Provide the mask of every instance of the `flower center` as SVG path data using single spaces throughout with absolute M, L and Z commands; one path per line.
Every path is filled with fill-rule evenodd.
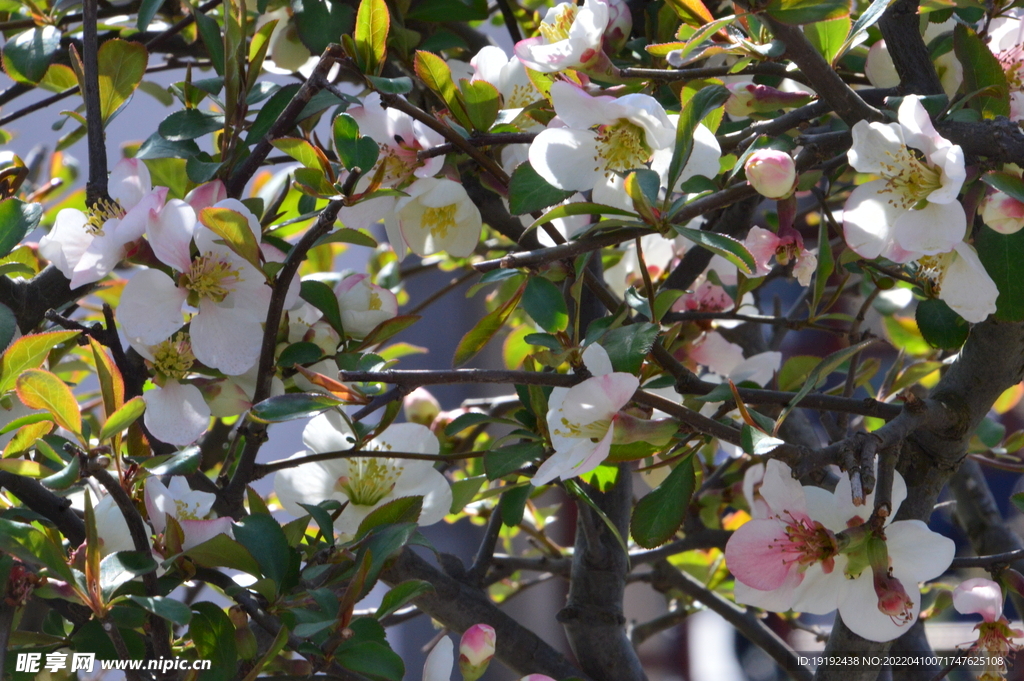
M 556 15 L 553 23 L 542 22 L 538 28 L 539 31 L 549 44 L 563 40 L 567 40 L 569 36 L 569 31 L 579 11 L 579 7 L 571 3 L 563 3 L 555 8 Z
M 411 175 L 415 169 L 421 165 L 416 155 L 417 149 L 410 147 L 402 138 L 396 138 L 396 146 L 385 144 L 380 145 L 380 158 L 368 176 L 372 177 L 382 164 L 384 168 L 383 176 L 380 182 L 385 186 L 394 186 L 399 184 Z
M 87 218 L 85 226 L 86 231 L 95 236 L 104 236 L 103 227 L 108 220 L 124 218 L 126 211 L 116 200 L 100 198 L 96 202 L 87 213 Z
M 652 151 L 645 141 L 645 133 L 642 128 L 624 119 L 620 120 L 614 124 L 602 127 L 597 133 L 598 152 L 599 158 L 604 160 L 606 175 L 610 175 L 611 171 L 625 171 L 644 166 L 651 156 Z M 600 165 L 599 159 L 595 157 L 595 162 Z
M 941 254 L 922 257 L 916 261 L 917 267 L 916 274 L 929 289 L 931 294 L 937 296 L 941 291 L 941 286 L 947 268 L 955 256 L 955 252 Z
M 172 339 L 166 340 L 156 346 L 153 351 L 153 366 L 156 372 L 170 379 L 177 380 L 183 379 L 194 363 L 195 359 L 188 336 L 184 333 L 180 333 Z
M 373 506 L 391 492 L 404 468 L 389 459 L 377 458 L 348 459 L 348 474 L 337 478 L 336 489 L 343 492 L 353 505 L 368 506 Z
M 599 442 L 604 438 L 612 424 L 612 419 L 599 419 L 593 422 L 586 424 L 582 424 L 571 422 L 564 416 L 560 420 L 561 426 L 553 431 L 553 434 L 564 437 L 579 438 L 585 438 L 595 443 Z
M 371 289 L 369 295 L 368 306 L 368 310 L 374 311 L 382 309 L 382 303 L 379 294 L 375 291 Z
M 241 282 L 239 270 L 233 268 L 230 263 L 208 251 L 205 255 L 194 259 L 188 272 L 182 274 L 179 284 L 189 291 L 188 303 L 196 307 L 201 299 L 209 299 L 215 302 L 221 302 L 231 291 L 236 283 Z
M 458 206 L 457 204 L 448 204 L 450 205 L 439 207 L 427 207 L 424 211 L 422 221 L 423 226 L 429 230 L 431 235 L 437 239 L 442 239 L 446 237 L 449 230 L 456 226 L 455 220 L 455 216 Z
M 787 518 L 779 518 L 785 525 L 786 538 L 773 541 L 770 547 L 780 553 L 784 564 L 788 565 L 797 564 L 800 570 L 819 562 L 823 563 L 822 569 L 826 574 L 831 573 L 834 566 L 834 558 L 838 551 L 835 535 L 821 524 L 806 517 L 796 517 L 791 512 L 786 511 Z
M 1024 50 L 1020 47 L 1014 47 L 1010 49 L 1002 51 L 996 56 L 1003 69 L 1011 91 L 1018 91 L 1024 88 Z
M 882 163 L 883 170 L 882 177 L 888 182 L 883 192 L 893 194 L 893 198 L 889 200 L 890 204 L 905 209 L 910 209 L 927 200 L 931 193 L 941 187 L 941 172 L 928 164 L 922 159 L 920 153 L 903 145 L 896 153 L 886 152 L 892 160 L 892 164 Z
M 201 520 L 199 513 L 200 502 L 194 502 L 190 503 L 186 500 L 178 499 L 173 500 L 175 508 L 175 517 L 180 520 Z
M 511 92 L 504 102 L 504 108 L 509 109 L 524 108 L 535 101 L 536 92 L 530 85 L 518 84 L 513 87 Z

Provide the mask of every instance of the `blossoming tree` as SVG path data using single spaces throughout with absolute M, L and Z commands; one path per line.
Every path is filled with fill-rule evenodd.
M 416 678 L 387 640 L 387 628 L 422 614 L 444 627 L 420 678 L 477 680 L 494 663 L 527 680 L 645 681 L 644 642 L 701 609 L 715 611 L 794 679 L 878 679 L 883 652 L 920 655 L 918 665 L 891 669 L 895 679 L 942 678 L 925 629 L 957 612 L 982 615 L 977 641 L 965 641 L 985 679 L 1001 678 L 1020 632 L 1002 612 L 1007 598 L 1024 607 L 1024 546 L 998 510 L 1024 502 L 990 481 L 1024 471 L 1017 404 L 1024 393 L 1024 130 L 1024 18 L 1008 1 L 805 0 L 519 2 L 342 0 L 84 3 L 8 0 L 2 6 L 5 141 L 32 115 L 68 125 L 50 153 L 0 154 L 0 657 L 4 678 L 33 678 L 71 653 L 103 658 L 213 660 L 204 672 L 128 670 L 128 679 L 327 678 L 382 681 Z M 567 601 L 557 615 L 572 650 L 563 652 L 498 607 L 544 574 L 565 581 Z M 404 369 L 404 357 L 435 349 L 424 323 L 468 285 L 487 309 L 431 371 Z M 835 612 L 824 649 L 834 660 L 856 651 L 863 664 L 805 666 L 789 634 Z M 483 537 L 471 561 L 440 555 L 419 528 L 449 523 Z M 625 584 L 639 583 L 665 596 L 666 612 L 644 623 L 624 619 Z M 429 386 L 496 384 L 504 395 L 441 406 Z M 301 440 L 277 457 L 263 445 L 280 422 L 306 419 Z M 167 109 L 161 121 L 127 120 L 131 98 L 155 96 Z M 452 284 L 424 294 L 421 275 L 433 270 L 452 274 Z M 85 188 L 67 149 L 86 140 Z M 504 366 L 466 369 L 491 344 Z M 105 129 L 125 130 L 138 141 L 108 149 Z M 366 272 L 337 271 L 344 251 L 366 263 Z M 959 529 L 932 523 L 941 498 Z M 146 79 L 157 70 L 177 73 L 166 90 Z M 389 589 L 371 608 L 367 595 L 380 583 Z M 458 658 L 448 632 L 463 636 Z

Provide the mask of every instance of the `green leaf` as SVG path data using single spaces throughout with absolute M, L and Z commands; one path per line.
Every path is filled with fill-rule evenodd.
M 350 170 L 358 167 L 365 173 L 369 173 L 377 161 L 380 149 L 376 141 L 371 138 L 359 135 L 358 123 L 349 115 L 344 113 L 336 117 L 333 124 L 333 133 L 336 149 L 339 157 L 345 167 Z
M 185 551 L 184 555 L 188 556 L 200 566 L 214 568 L 225 568 L 238 570 L 254 576 L 261 576 L 262 572 L 258 563 L 249 551 L 240 543 L 226 534 L 218 534 L 208 540 Z
M 189 447 L 174 455 L 152 457 L 143 461 L 141 465 L 152 476 L 188 475 L 197 472 L 202 459 L 202 453 L 199 447 Z
M 144 609 L 181 626 L 187 625 L 192 617 L 192 612 L 188 605 L 178 600 L 167 597 L 146 597 L 130 595 L 129 599 Z
M 407 94 L 412 91 L 413 85 L 412 80 L 406 76 L 391 78 L 387 78 L 372 76 L 366 76 L 367 81 L 371 84 L 374 89 L 380 92 L 388 94 Z
M 966 340 L 971 326 L 943 301 L 935 299 L 928 299 L 918 303 L 915 316 L 921 334 L 929 344 L 935 347 L 951 350 L 960 348 Z
M 80 466 L 80 458 L 76 456 L 71 458 L 67 465 L 60 471 L 53 475 L 43 478 L 39 481 L 44 487 L 54 490 L 63 490 L 69 488 L 79 480 Z
M 538 442 L 529 442 L 510 445 L 494 450 L 489 451 L 484 454 L 484 468 L 488 480 L 495 480 L 518 470 L 527 463 L 538 460 L 544 455 L 544 447 Z
M 325 320 L 343 337 L 345 336 L 337 297 L 331 287 L 322 281 L 312 280 L 301 281 L 300 292 L 300 297 L 323 313 Z
M 807 379 L 801 388 L 785 407 L 776 422 L 772 435 L 776 435 L 785 418 L 795 409 L 807 394 L 824 383 L 828 376 L 842 365 L 875 341 L 875 339 L 869 339 L 832 353 L 821 360 L 818 364 L 809 374 Z
M 271 96 L 259 111 L 249 129 L 245 139 L 245 145 L 250 146 L 262 140 L 286 106 L 292 101 L 301 86 L 297 84 L 290 84 L 282 87 Z
M 718 108 L 723 106 L 729 95 L 729 91 L 721 85 L 710 85 L 699 90 L 685 105 L 680 113 L 677 129 L 673 156 L 669 168 L 667 179 L 667 197 L 673 194 L 679 178 L 683 172 L 693 150 L 694 142 L 693 136 L 697 127 L 705 117 Z
M 300 138 L 284 137 L 273 140 L 272 145 L 277 149 L 303 164 L 306 167 L 327 172 L 329 165 L 325 156 L 309 142 Z
M 357 57 L 361 72 L 372 75 L 379 75 L 386 56 L 386 45 L 390 24 L 390 17 L 385 0 L 360 0 L 353 36 L 357 51 Z
M 47 567 L 63 580 L 71 583 L 75 582 L 74 575 L 68 566 L 62 549 L 44 533 L 29 525 L 0 518 L 0 549 L 28 563 Z
M 843 47 L 840 51 L 840 55 L 842 54 L 853 45 L 859 35 L 877 22 L 894 0 L 873 0 L 871 3 L 858 18 L 851 28 Z
M 550 184 L 538 174 L 528 161 L 519 165 L 512 174 L 509 186 L 509 211 L 514 215 L 521 215 L 544 209 L 561 202 L 572 196 L 576 192 L 559 189 Z
M 259 270 L 261 266 L 261 254 L 258 240 L 252 229 L 246 216 L 234 210 L 227 208 L 208 207 L 201 210 L 198 217 L 200 222 L 220 237 L 231 250 Z
M 37 227 L 43 214 L 42 205 L 38 203 L 25 203 L 13 197 L 0 201 L 0 257 L 5 257 L 33 230 Z
M 402 660 L 389 646 L 373 641 L 362 641 L 340 649 L 334 656 L 334 661 L 344 668 L 370 678 L 376 681 L 401 681 L 405 674 L 405 668 Z
M 335 546 L 334 527 L 330 512 L 321 505 L 326 502 L 322 502 L 318 505 L 298 503 L 302 508 L 307 511 L 316 522 L 324 538 L 330 546 Z M 327 501 L 337 507 L 337 502 L 332 500 Z
M 528 279 L 522 299 L 523 306 L 532 319 L 546 331 L 553 333 L 565 330 L 569 321 L 567 305 L 560 289 L 550 281 L 540 276 L 532 276 Z
M 998 287 L 999 293 L 996 303 L 995 319 L 1014 322 L 1024 320 L 1024 279 L 1020 275 L 1020 264 L 1024 255 L 1024 230 L 1008 235 L 999 233 L 991 229 L 982 229 L 976 233 L 975 242 L 979 257 L 989 275 Z
M 364 349 L 382 343 L 397 334 L 416 323 L 422 317 L 419 315 L 399 315 L 383 322 L 370 331 L 363 339 L 360 347 Z
M 17 331 L 17 319 L 13 311 L 6 305 L 0 303 L 0 348 L 4 348 L 8 346 Z
M 209 602 L 200 602 L 192 605 L 193 615 L 189 625 L 188 636 L 192 641 L 199 659 L 211 661 L 211 669 L 200 673 L 199 681 L 228 681 L 236 675 L 238 657 L 235 635 L 235 626 L 219 606 Z
M 439 95 L 455 118 L 466 128 L 471 128 L 472 124 L 467 115 L 453 80 L 450 68 L 445 60 L 439 56 L 430 52 L 422 50 L 417 50 L 414 57 L 414 69 L 417 76 L 432 90 Z
M 472 329 L 463 336 L 456 349 L 453 360 L 453 366 L 458 367 L 467 363 L 480 352 L 483 348 L 498 332 L 518 305 L 526 286 L 525 282 L 510 298 L 497 308 L 483 317 Z
M 494 123 L 501 108 L 501 96 L 494 86 L 484 80 L 472 81 L 461 79 L 459 85 L 467 115 L 474 128 L 481 132 L 487 132 Z
M 77 400 L 69 387 L 55 375 L 42 369 L 30 369 L 25 371 L 17 378 L 16 388 L 19 399 L 27 406 L 33 409 L 44 409 L 53 415 L 56 422 L 62 427 L 80 436 L 82 430 L 81 416 Z
M 195 18 L 197 29 L 210 57 L 212 63 L 217 74 L 223 77 L 225 60 L 224 49 L 224 42 L 217 21 L 205 13 L 196 11 L 192 14 Z
M 637 544 L 644 548 L 652 549 L 665 543 L 671 539 L 683 523 L 695 486 L 695 473 L 692 459 L 688 456 L 676 466 L 662 484 L 639 501 L 633 511 L 630 526 L 631 533 Z
M 355 534 L 356 539 L 362 538 L 378 527 L 385 525 L 392 525 L 402 523 L 414 523 L 418 521 L 422 510 L 423 496 L 408 496 L 394 499 L 374 509 L 362 520 Z
M 346 243 L 371 248 L 376 248 L 379 244 L 373 237 L 365 232 L 345 227 L 335 230 L 321 238 L 314 245 L 314 247 L 328 243 Z
M 673 229 L 680 235 L 721 256 L 736 266 L 743 272 L 749 275 L 755 273 L 757 266 L 753 256 L 742 242 L 729 236 L 712 232 L 689 228 L 681 225 L 673 225 Z
M 847 16 L 813 23 L 804 27 L 804 32 L 810 42 L 830 64 L 834 63 L 844 48 L 846 39 L 851 27 L 851 19 Z
M 191 109 L 186 109 L 172 113 L 161 122 L 158 127 L 158 132 L 161 136 L 170 141 L 179 141 L 195 139 L 224 128 L 224 118 L 222 114 Z
M 311 53 L 319 56 L 333 42 L 337 42 L 341 34 L 351 34 L 354 23 L 354 12 L 352 7 L 339 0 L 332 2 L 325 0 L 302 0 L 300 5 L 294 3 L 295 12 L 294 16 L 296 24 L 298 37 Z
M 461 0 L 427 0 L 418 4 L 407 14 L 407 18 L 418 21 L 439 22 L 456 22 L 486 20 L 489 14 L 486 0 L 469 0 L 465 3 Z
M 850 6 L 848 0 L 769 0 L 765 12 L 782 23 L 790 24 L 805 24 L 848 16 L 850 12 Z
M 0 360 L 0 395 L 15 387 L 16 381 L 20 374 L 28 369 L 39 367 L 46 358 L 50 350 L 59 344 L 63 343 L 78 335 L 79 331 L 57 331 L 24 336 L 13 343 L 5 352 Z
M 259 564 L 262 574 L 271 579 L 280 586 L 288 578 L 294 561 L 297 571 L 297 561 L 292 560 L 293 554 L 297 560 L 294 550 L 289 546 L 280 524 L 271 516 L 260 514 L 251 514 L 234 525 L 233 532 L 235 539 L 246 548 Z
M 452 491 L 452 505 L 450 509 L 450 513 L 459 513 L 466 505 L 472 501 L 483 484 L 486 480 L 486 476 L 481 475 L 456 481 L 451 485 Z
M 997 116 L 1009 116 L 1009 87 L 1005 73 L 999 61 L 980 37 L 971 28 L 959 23 L 953 29 L 953 43 L 955 55 L 963 67 L 964 91 L 970 93 L 983 91 L 969 101 L 970 107 L 980 113 L 983 118 L 993 118 Z
M 374 616 L 379 620 L 395 612 L 411 601 L 423 594 L 433 591 L 434 587 L 431 583 L 423 580 L 414 579 L 402 582 L 396 585 L 383 596 L 381 603 Z
M 136 26 L 140 32 L 145 32 L 159 9 L 163 4 L 163 0 L 143 0 L 138 10 Z
M 29 29 L 7 40 L 2 50 L 3 66 L 8 76 L 20 83 L 34 85 L 42 80 L 52 59 L 60 49 L 61 32 L 54 25 Z
M 643 361 L 652 348 L 660 330 L 658 325 L 650 323 L 637 323 L 615 329 L 604 334 L 601 338 L 601 344 L 607 352 L 615 371 L 638 374 Z
M 137 396 L 126 403 L 107 419 L 100 431 L 98 437 L 101 441 L 107 439 L 116 434 L 124 431 L 142 415 L 146 406 L 142 396 Z
M 530 230 L 544 223 L 557 219 L 575 215 L 589 214 L 594 215 L 613 215 L 637 218 L 636 213 L 623 209 L 603 204 L 588 202 L 573 202 L 553 208 L 536 220 L 530 227 Z M 641 222 L 635 226 L 646 227 Z
M 508 527 L 516 527 L 522 522 L 525 511 L 526 504 L 533 489 L 533 485 L 525 485 L 520 487 L 516 487 L 501 494 L 497 511 L 501 515 L 502 524 Z
M 982 181 L 991 187 L 1003 192 L 1018 201 L 1024 202 L 1024 181 L 1017 175 L 1010 173 L 992 171 L 981 176 Z
M 103 558 L 100 564 L 99 580 L 104 599 L 108 600 L 120 586 L 138 576 L 144 575 L 157 569 L 157 564 L 150 553 L 139 551 L 121 551 L 109 555 Z
M 148 54 L 145 47 L 140 42 L 130 42 L 115 38 L 104 42 L 98 50 L 98 79 L 101 116 L 105 123 L 126 104 L 144 77 L 148 61 Z
M 269 398 L 253 406 L 250 410 L 250 418 L 262 423 L 273 423 L 311 416 L 322 412 L 330 408 L 343 404 L 343 400 L 321 393 L 289 393 Z

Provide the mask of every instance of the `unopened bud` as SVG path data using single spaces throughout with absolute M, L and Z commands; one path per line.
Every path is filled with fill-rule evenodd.
M 793 158 L 787 153 L 772 149 L 761 149 L 750 154 L 745 163 L 744 167 L 748 181 L 759 194 L 768 198 L 777 199 L 785 198 L 792 193 L 796 186 L 797 174 Z
M 1024 228 L 1024 204 L 1016 199 L 1001 191 L 995 191 L 986 198 L 982 206 L 982 219 L 993 230 L 1005 235 L 1013 234 Z
M 459 656 L 459 665 L 464 681 L 476 681 L 486 670 L 494 655 L 496 642 L 496 633 L 493 627 L 486 624 L 476 624 L 468 629 L 463 635 L 460 643 Z
M 325 320 L 321 319 L 309 327 L 307 331 L 303 334 L 302 341 L 312 343 L 316 345 L 323 351 L 324 355 L 334 355 L 337 351 L 341 338 L 335 329 Z
M 429 427 L 441 412 L 441 407 L 438 401 L 429 391 L 422 387 L 418 387 L 403 398 L 403 405 L 404 415 L 409 422 L 423 425 Z
M 893 576 L 889 563 L 886 541 L 876 536 L 870 536 L 867 541 L 867 554 L 872 572 L 873 584 L 878 601 L 878 609 L 892 620 L 898 626 L 908 625 L 915 618 L 914 603 L 898 578 Z
M 632 29 L 633 23 L 630 10 L 625 0 L 609 0 L 609 20 L 603 35 L 605 51 L 613 55 L 622 49 L 629 37 Z
M 785 92 L 768 86 L 748 84 L 734 84 L 727 86 L 731 93 L 725 104 L 725 111 L 732 117 L 748 117 L 752 114 L 759 113 L 772 113 L 781 109 L 794 108 L 808 103 L 815 98 L 811 93 L 803 92 Z

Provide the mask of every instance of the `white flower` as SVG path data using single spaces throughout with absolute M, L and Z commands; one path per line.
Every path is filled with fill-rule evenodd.
M 149 230 L 149 241 L 157 257 L 176 271 L 177 280 L 156 269 L 142 270 L 131 278 L 123 291 L 119 309 L 119 317 L 127 337 L 134 345 L 154 345 L 168 338 L 182 326 L 184 311 L 191 313 L 190 332 L 193 353 L 199 361 L 228 375 L 243 374 L 258 361 L 262 340 L 262 327 L 271 293 L 262 273 L 223 244 L 218 236 L 204 226 L 196 224 L 196 217 L 191 207 L 182 201 L 172 199 Z M 258 243 L 261 238 L 259 221 L 241 202 L 234 199 L 225 199 L 214 206 L 234 211 L 244 216 Z M 190 249 L 193 238 L 199 254 L 193 260 Z
M 539 468 L 531 481 L 533 485 L 540 486 L 556 478 L 567 479 L 588 473 L 602 463 L 610 452 L 619 410 L 626 405 L 639 386 L 639 379 L 631 374 L 622 372 L 613 372 L 607 353 L 601 346 L 592 343 L 583 354 L 584 363 L 594 376 L 571 388 L 555 387 L 548 398 L 547 422 L 554 452 Z
M 275 478 L 275 490 L 281 503 L 288 512 L 300 517 L 307 514 L 298 503 L 314 504 L 330 498 L 346 504 L 334 525 L 341 535 L 348 537 L 354 535 L 361 521 L 377 507 L 400 497 L 423 496 L 423 504 L 418 524 L 428 525 L 438 522 L 448 513 L 452 502 L 451 489 L 445 477 L 434 468 L 432 461 L 378 457 L 351 457 L 314 462 L 279 471 Z M 354 436 L 343 416 L 333 411 L 318 415 L 303 430 L 303 441 L 308 451 L 299 452 L 294 458 L 314 453 L 334 452 L 353 449 Z M 367 444 L 366 449 L 383 452 L 392 451 L 436 455 L 439 451 L 438 439 L 426 427 L 416 424 L 392 424 L 386 431 Z
M 187 334 L 179 333 L 175 337 L 152 346 L 132 345 L 151 364 L 157 376 L 157 386 L 143 393 L 146 409 L 143 418 L 148 431 L 160 441 L 175 445 L 188 445 L 198 439 L 208 427 L 211 413 L 200 390 L 196 386 L 181 382 L 189 373 L 195 360 Z
M 335 289 L 344 330 L 351 338 L 362 339 L 380 324 L 396 316 L 398 311 L 397 299 L 393 293 L 371 282 L 367 274 L 346 276 Z
M 59 212 L 52 230 L 39 241 L 39 253 L 57 267 L 70 280 L 72 289 L 97 281 L 108 274 L 125 257 L 127 245 L 143 236 L 150 222 L 163 206 L 168 189 L 164 187 L 152 188 L 150 174 L 145 164 L 139 159 L 122 159 L 112 169 L 108 182 L 108 191 L 112 202 L 101 201 L 87 213 L 74 209 L 65 209 Z
M 645 263 L 652 281 L 656 281 L 667 269 L 672 260 L 685 249 L 685 244 L 681 244 L 676 240 L 669 240 L 659 234 L 651 234 L 640 238 Z M 630 242 L 623 249 L 623 256 L 615 265 L 604 270 L 604 280 L 614 291 L 621 292 L 631 285 L 642 286 L 642 276 L 639 259 L 635 242 Z
M 479 241 L 482 227 L 482 220 L 479 210 L 460 183 L 444 178 L 425 178 L 415 182 L 405 190 L 408 196 L 400 198 L 395 205 L 394 212 L 388 215 L 385 224 L 389 240 L 398 255 L 403 259 L 409 249 L 421 257 L 443 251 L 454 257 L 467 257 L 473 253 Z
M 762 386 L 767 383 L 780 368 L 782 357 L 780 352 L 772 351 L 756 354 L 745 360 L 741 346 L 726 340 L 719 332 L 712 331 L 705 334 L 702 339 L 692 345 L 688 353 L 689 358 L 720 376 L 724 376 L 735 383 L 750 381 Z
M 425 660 L 422 676 L 422 681 L 450 681 L 455 659 L 454 654 L 454 644 L 448 636 L 443 636 L 432 649 Z
M 571 68 L 578 68 L 593 65 L 603 57 L 602 38 L 609 23 L 609 6 L 605 0 L 586 0 L 582 7 L 565 2 L 548 9 L 538 29 L 541 35 L 519 41 L 515 47 L 515 54 L 528 68 L 545 73 L 551 73 Z
M 933 290 L 938 293 L 938 297 L 968 322 L 977 323 L 985 320 L 988 316 L 996 311 L 996 303 L 999 293 L 998 288 L 985 269 L 973 247 L 964 242 L 958 242 L 951 251 L 937 256 L 924 257 L 918 260 L 919 273 L 931 281 Z
M 531 144 L 529 154 L 530 165 L 547 181 L 560 189 L 583 191 L 593 189 L 594 202 L 632 208 L 623 189 L 623 177 L 617 173 L 649 166 L 661 175 L 664 187 L 674 148 L 677 117 L 669 117 L 655 98 L 642 94 L 630 94 L 617 98 L 606 96 L 592 97 L 575 85 L 561 81 L 553 84 L 550 93 L 557 117 Z M 701 124 L 695 131 L 693 151 L 679 179 L 681 183 L 696 175 L 714 177 L 719 171 L 720 148 L 714 135 Z
M 919 519 L 890 522 L 908 493 L 903 477 L 896 472 L 892 490 L 892 510 L 884 530 L 884 543 L 874 536 L 840 542 L 838 535 L 863 524 L 873 507 L 873 494 L 868 496 L 863 506 L 853 506 L 849 475 L 842 475 L 833 493 L 817 487 L 799 485 L 786 464 L 770 459 L 759 489 L 760 501 L 750 500 L 756 517 L 736 530 L 726 546 L 726 562 L 737 579 L 734 592 L 737 602 L 780 612 L 791 610 L 823 615 L 838 608 L 842 620 L 854 633 L 873 641 L 889 641 L 904 633 L 917 618 L 920 607 L 920 594 L 917 584 L 941 575 L 953 560 L 955 542 L 930 530 Z M 883 556 L 878 556 L 878 546 L 884 546 Z M 884 565 L 873 564 L 884 559 Z
M 208 518 L 217 495 L 191 489 L 185 479 L 180 476 L 173 476 L 168 487 L 164 485 L 156 478 L 151 477 L 146 480 L 144 490 L 145 503 L 150 523 L 156 533 L 163 533 L 166 529 L 166 515 L 175 517 L 183 532 L 182 549 L 187 550 L 223 533 L 231 536 L 233 522 L 230 517 L 220 517 Z
M 844 234 L 848 245 L 862 257 L 871 259 L 881 256 L 897 262 L 906 262 L 920 256 L 949 252 L 966 234 L 966 215 L 957 197 L 966 176 L 962 149 L 938 135 L 918 97 L 908 95 L 900 106 L 897 123 L 886 124 L 859 122 L 853 128 L 853 145 L 848 155 L 850 163 L 858 172 L 876 174 L 881 178 L 858 186 L 851 194 L 844 208 Z
M 514 55 L 510 60 L 500 47 L 489 45 L 480 49 L 470 62 L 474 70 L 473 81 L 484 81 L 494 86 L 502 96 L 504 109 L 520 109 L 536 101 L 540 95 L 527 74 L 526 69 L 522 61 Z
M 104 495 L 93 508 L 93 512 L 98 536 L 100 540 L 100 551 L 102 556 L 121 551 L 135 551 L 135 546 L 126 519 L 111 495 Z

